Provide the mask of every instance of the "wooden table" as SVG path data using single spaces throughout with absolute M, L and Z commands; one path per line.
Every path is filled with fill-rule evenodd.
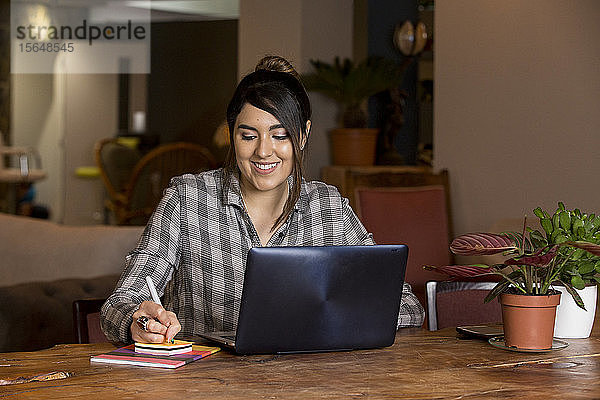
M 569 346 L 565 349 L 547 353 L 517 353 L 494 348 L 485 341 L 459 339 L 453 328 L 432 332 L 419 329 L 404 329 L 399 332 L 394 346 L 382 349 L 332 353 L 252 356 L 239 356 L 223 351 L 175 370 L 171 370 L 91 363 L 89 357 L 115 348 L 111 344 L 73 345 L 59 345 L 43 351 L 0 354 L 0 379 L 31 376 L 56 371 L 66 371 L 74 374 L 66 379 L 0 386 L 0 398 L 33 398 L 37 399 L 74 398 L 82 399 L 113 398 L 123 399 L 134 398 L 154 399 L 185 398 L 233 399 L 310 399 L 395 398 L 444 399 L 518 398 L 549 399 L 600 398 L 600 325 L 596 317 L 595 330 L 589 339 L 568 340 Z

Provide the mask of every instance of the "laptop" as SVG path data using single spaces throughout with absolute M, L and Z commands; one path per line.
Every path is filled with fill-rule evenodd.
M 263 354 L 334 351 L 388 347 L 394 343 L 408 253 L 406 245 L 375 245 L 368 246 L 280 247 L 256 247 L 249 250 L 236 332 L 214 332 L 200 335 L 240 354 Z

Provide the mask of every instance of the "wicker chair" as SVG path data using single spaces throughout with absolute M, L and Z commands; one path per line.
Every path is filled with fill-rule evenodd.
M 117 225 L 144 225 L 162 197 L 163 192 L 172 177 L 186 173 L 196 173 L 216 167 L 216 162 L 210 151 L 204 147 L 193 143 L 180 142 L 165 144 L 157 147 L 140 158 L 138 153 L 132 149 L 127 150 L 124 146 L 119 147 L 116 140 L 110 139 L 99 142 L 96 147 L 96 161 L 98 166 L 109 197 L 106 205 L 114 214 Z M 110 150 L 110 157 L 106 151 L 108 146 L 114 147 Z M 111 165 L 110 158 L 114 159 Z

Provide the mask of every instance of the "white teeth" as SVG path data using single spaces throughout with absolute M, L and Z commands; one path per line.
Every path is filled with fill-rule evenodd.
M 268 164 L 264 164 L 254 163 L 259 169 L 263 170 L 267 170 L 275 167 L 277 163 Z

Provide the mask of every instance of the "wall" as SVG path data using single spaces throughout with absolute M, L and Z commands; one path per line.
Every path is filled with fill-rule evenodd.
M 38 150 L 47 178 L 35 184 L 37 192 L 36 202 L 48 206 L 51 212 L 51 219 L 58 222 L 74 225 L 95 224 L 102 222 L 103 187 L 99 179 L 88 179 L 76 177 L 75 171 L 78 166 L 95 166 L 93 150 L 95 142 L 101 138 L 113 136 L 117 128 L 117 76 L 108 74 L 13 74 L 11 130 L 15 145 L 33 146 Z
M 252 71 L 258 60 L 267 54 L 276 54 L 286 57 L 300 73 L 311 72 L 310 59 L 316 59 L 332 62 L 335 56 L 352 57 L 353 45 L 353 3 L 345 0 L 304 1 L 298 0 L 245 0 L 240 2 L 240 15 L 238 36 L 239 44 L 238 78 Z M 312 112 L 312 128 L 305 163 L 305 176 L 309 179 L 319 179 L 321 167 L 329 164 L 330 156 L 328 131 L 336 126 L 336 117 L 337 109 L 334 102 L 316 93 L 310 93 Z
M 53 219 L 57 220 L 63 216 L 64 182 L 64 153 L 62 124 L 64 111 L 64 104 L 60 90 L 63 86 L 64 75 L 36 74 L 11 74 L 11 137 L 14 145 L 31 146 L 37 149 L 41 159 L 42 165 L 47 177 L 34 185 L 37 192 L 36 201 L 50 207 Z
M 451 179 L 455 234 L 485 229 L 498 219 L 506 217 L 520 217 L 538 205 L 554 210 L 558 201 L 564 201 L 568 207 L 599 212 L 600 187 L 597 183 L 600 166 L 600 74 L 600 47 L 597 39 L 600 35 L 600 2 L 593 0 L 570 2 L 555 0 L 505 0 L 436 1 L 435 20 L 435 117 L 434 158 L 436 168 L 448 168 Z
M 65 212 L 61 222 L 68 225 L 81 225 L 98 224 L 103 222 L 103 211 L 104 189 L 99 178 L 82 178 L 75 175 L 76 169 L 81 166 L 94 166 L 94 146 L 97 141 L 104 138 L 114 136 L 118 125 L 117 105 L 118 93 L 118 75 L 112 74 L 70 74 L 65 77 L 65 107 L 64 140 L 65 155 L 64 159 L 65 189 L 64 206 Z
M 148 92 L 148 128 L 151 134 L 159 135 L 162 143 L 182 140 L 196 142 L 211 148 L 213 135 L 219 124 L 225 120 L 226 107 L 236 85 L 237 67 L 237 20 L 232 20 L 218 21 L 154 23 L 152 27 L 151 73 L 149 77 Z

